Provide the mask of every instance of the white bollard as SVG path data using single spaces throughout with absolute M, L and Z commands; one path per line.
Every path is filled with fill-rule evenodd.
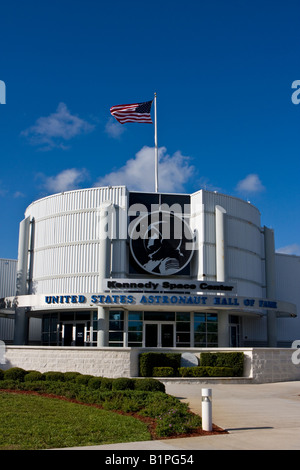
M 1 340 L 0 343 L 0 365 L 6 363 L 5 355 L 6 351 L 6 349 L 4 341 Z
M 211 431 L 212 429 L 212 389 L 202 389 L 202 429 L 205 431 Z

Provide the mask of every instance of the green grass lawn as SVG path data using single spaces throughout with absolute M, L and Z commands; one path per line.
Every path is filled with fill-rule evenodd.
M 32 395 L 24 395 L 0 392 L 0 450 L 32 450 L 92 445 L 136 441 L 150 440 L 151 437 L 146 425 L 133 417 L 124 416 L 111 412 L 58 399 Z

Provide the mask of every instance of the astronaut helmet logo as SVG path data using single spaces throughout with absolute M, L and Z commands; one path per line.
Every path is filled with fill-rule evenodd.
M 190 261 L 192 257 L 194 249 L 193 240 L 193 234 L 189 226 L 183 218 L 170 212 L 157 211 L 145 215 L 137 220 L 129 234 L 130 238 L 130 247 L 131 253 L 136 263 L 145 271 L 151 274 L 161 275 L 165 276 L 177 273 L 186 267 Z

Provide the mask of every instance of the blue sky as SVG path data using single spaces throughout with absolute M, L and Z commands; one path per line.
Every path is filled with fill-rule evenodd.
M 150 124 L 118 124 L 109 113 L 111 105 L 148 101 L 157 93 L 158 141 L 160 160 L 160 190 L 189 193 L 205 188 L 248 200 L 261 211 L 261 224 L 275 229 L 276 250 L 300 255 L 300 220 L 299 215 L 300 189 L 300 105 L 292 103 L 292 83 L 300 78 L 300 53 L 299 1 L 255 0 L 132 1 L 62 0 L 26 1 L 12 0 L 1 4 L 0 41 L 1 45 L 0 78 L 6 85 L 6 104 L 0 106 L 0 154 L 1 158 L 0 197 L 2 220 L 0 235 L 0 258 L 17 258 L 19 224 L 28 205 L 36 199 L 60 191 L 106 184 L 127 184 L 130 189 L 154 190 L 154 126 Z

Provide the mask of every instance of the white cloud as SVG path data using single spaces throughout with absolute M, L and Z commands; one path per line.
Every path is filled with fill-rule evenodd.
M 79 184 L 87 178 L 88 174 L 85 169 L 78 170 L 80 169 L 71 168 L 73 169 L 68 169 L 64 170 L 55 176 L 46 177 L 43 175 L 39 175 L 39 177 L 44 179 L 43 187 L 46 191 L 50 193 L 54 193 L 77 189 Z
M 57 108 L 56 112 L 46 117 L 42 117 L 38 118 L 35 124 L 20 134 L 28 138 L 31 144 L 39 146 L 44 150 L 48 150 L 56 147 L 64 149 L 68 147 L 64 143 L 81 134 L 89 132 L 93 130 L 94 126 L 75 115 L 72 115 L 64 103 L 60 103 Z
M 293 255 L 295 255 L 300 256 L 300 245 L 298 244 L 292 244 L 281 248 L 275 251 L 278 253 Z
M 21 198 L 25 197 L 25 194 L 24 193 L 20 191 L 16 191 L 13 195 L 14 198 Z
M 243 180 L 239 181 L 236 188 L 239 192 L 246 193 L 256 193 L 261 192 L 265 190 L 265 188 L 261 182 L 257 174 L 248 174 Z
M 111 137 L 116 139 L 120 137 L 123 133 L 125 131 L 125 127 L 121 124 L 116 121 L 112 118 L 110 118 L 105 127 L 105 132 Z
M 145 146 L 136 154 L 135 158 L 128 160 L 124 166 L 102 177 L 97 181 L 96 186 L 119 185 L 126 185 L 130 190 L 155 191 L 155 152 L 154 148 Z M 195 169 L 190 163 L 190 158 L 182 155 L 180 151 L 175 152 L 172 156 L 168 155 L 165 147 L 158 148 L 158 155 L 159 165 L 158 169 L 159 191 L 168 192 L 179 192 L 184 191 L 184 185 L 191 177 L 194 173 Z

